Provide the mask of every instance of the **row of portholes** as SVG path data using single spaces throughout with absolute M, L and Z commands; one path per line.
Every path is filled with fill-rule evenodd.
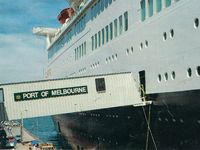
M 172 70 L 171 75 L 171 79 L 174 80 L 175 80 L 176 75 L 174 70 L 173 72 Z M 169 77 L 167 72 L 165 72 L 164 75 L 164 81 L 168 81 Z M 158 82 L 161 82 L 162 81 L 162 77 L 160 73 L 158 76 Z
M 192 69 L 190 68 L 187 69 L 187 74 L 188 78 L 191 78 L 192 76 Z M 197 76 L 199 77 L 200 75 L 200 66 L 197 66 L 195 71 Z
M 111 63 L 112 61 L 116 61 L 118 56 L 117 54 L 113 54 L 112 56 L 107 57 L 105 63 L 108 64 L 106 63 Z
M 172 28 L 170 31 L 170 38 L 173 39 L 174 35 L 174 30 Z M 163 40 L 166 41 L 167 39 L 167 32 L 164 32 L 163 35 Z
M 79 73 L 83 73 L 86 72 L 86 68 L 83 68 L 79 70 Z
M 146 40 L 145 39 L 145 43 L 144 45 L 141 41 L 140 45 L 139 49 L 140 47 L 140 51 L 141 50 L 148 47 L 149 46 L 149 42 Z M 134 50 L 133 51 L 133 46 L 131 46 L 130 50 L 128 47 L 126 50 L 126 55 L 132 55 Z
M 95 69 L 95 68 L 99 67 L 100 63 L 99 61 L 97 62 L 96 62 L 90 66 L 91 69 Z
M 145 43 L 144 45 L 141 41 L 140 46 L 140 50 L 144 49 L 142 48 L 147 48 L 149 46 L 149 42 L 146 40 L 145 39 Z
M 187 70 L 187 77 L 190 78 L 191 78 L 193 73 L 192 74 L 192 70 L 193 69 L 189 68 Z M 195 71 L 197 76 L 199 77 L 200 75 L 200 66 L 197 66 Z M 176 75 L 174 70 L 173 72 L 172 70 L 171 75 L 171 79 L 174 80 L 175 80 Z M 169 77 L 167 72 L 165 73 L 164 74 L 164 81 L 168 81 Z M 158 82 L 161 82 L 162 81 L 162 77 L 160 73 L 158 76 Z

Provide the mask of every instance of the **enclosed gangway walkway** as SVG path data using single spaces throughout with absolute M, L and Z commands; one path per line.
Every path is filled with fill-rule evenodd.
M 141 92 L 139 84 L 135 80 L 131 73 L 121 73 L 117 74 L 114 74 L 82 77 L 39 81 L 4 84 L 0 85 L 0 112 L 1 110 L 0 120 L 11 120 L 20 119 L 21 117 L 26 118 L 55 115 L 69 113 L 85 111 L 115 107 L 131 105 L 135 106 L 139 106 L 148 104 L 141 96 Z

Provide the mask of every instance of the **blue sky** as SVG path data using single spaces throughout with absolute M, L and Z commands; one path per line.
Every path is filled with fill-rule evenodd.
M 3 83 L 15 82 L 35 80 L 43 79 L 43 74 L 45 66 L 47 62 L 47 53 L 45 50 L 45 38 L 36 36 L 32 34 L 32 28 L 40 26 L 48 27 L 52 27 L 56 28 L 61 26 L 57 20 L 57 16 L 61 10 L 68 6 L 67 1 L 65 0 L 0 0 L 0 84 Z

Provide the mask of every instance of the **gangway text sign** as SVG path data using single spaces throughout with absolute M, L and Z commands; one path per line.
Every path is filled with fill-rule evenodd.
M 31 91 L 18 93 L 14 93 L 14 100 L 17 101 L 24 101 L 40 99 L 55 97 L 66 96 L 82 94 L 86 94 L 88 93 L 87 88 L 87 86 L 79 86 L 77 87 L 71 87 L 55 89 L 44 90 L 36 91 Z
M 30 82 L 17 83 L 11 84 L 6 84 L 0 85 L 0 88 L 2 92 L 3 101 L 5 110 L 9 120 L 20 119 L 21 117 L 26 118 L 36 117 L 78 112 L 109 108 L 114 107 L 118 107 L 130 105 L 137 105 L 143 102 L 141 99 L 140 94 L 139 86 L 131 73 L 121 73 L 119 74 L 102 75 L 96 76 L 82 77 L 62 79 L 51 80 Z

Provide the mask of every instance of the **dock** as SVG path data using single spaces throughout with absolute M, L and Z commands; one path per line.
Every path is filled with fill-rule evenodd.
M 17 141 L 16 145 L 14 149 L 17 150 L 36 150 L 34 149 L 41 150 L 45 150 L 45 148 L 40 148 L 43 147 L 48 147 L 49 149 L 50 150 L 51 148 L 49 147 L 52 147 L 52 149 L 53 150 L 53 145 L 51 144 L 46 144 L 38 138 L 32 134 L 27 130 L 25 128 L 21 127 L 21 124 L 16 122 L 14 124 L 9 122 L 5 122 L 3 126 L 5 131 L 7 135 L 7 138 L 11 138 L 12 140 L 13 136 Z M 40 144 L 40 147 L 38 144 L 37 149 L 33 143 L 43 143 L 45 144 Z M 11 149 L 13 149 L 12 147 Z

